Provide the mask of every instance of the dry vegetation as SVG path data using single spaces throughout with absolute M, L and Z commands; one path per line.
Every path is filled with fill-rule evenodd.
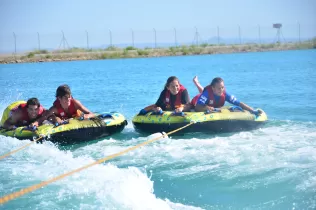
M 136 58 L 170 56 L 199 55 L 206 54 L 217 54 L 230 53 L 251 52 L 274 51 L 304 49 L 316 49 L 316 37 L 312 40 L 300 43 L 289 43 L 281 44 L 277 43 L 273 44 L 254 44 L 232 45 L 223 45 L 225 44 L 218 45 L 202 44 L 197 46 L 195 45 L 164 48 L 148 48 L 142 49 L 131 47 L 121 48 L 113 47 L 109 47 L 105 49 L 94 49 L 72 48 L 71 49 L 54 51 L 40 50 L 31 51 L 21 55 L 8 55 L 0 57 L 0 63 L 6 64 L 11 63 L 38 62 L 68 61 L 79 60 L 95 60 L 106 59 L 129 58 Z

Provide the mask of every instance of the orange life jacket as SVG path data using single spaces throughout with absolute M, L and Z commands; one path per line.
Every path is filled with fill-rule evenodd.
M 56 116 L 62 119 L 66 119 L 75 117 L 79 117 L 81 115 L 81 111 L 75 108 L 75 103 L 73 98 L 72 97 L 70 104 L 68 108 L 68 112 L 67 113 L 61 105 L 59 100 L 57 99 L 54 101 L 53 106 L 57 108 L 57 113 L 55 113 Z

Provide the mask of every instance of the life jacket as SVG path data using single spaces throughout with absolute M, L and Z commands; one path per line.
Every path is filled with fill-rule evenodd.
M 192 107 L 196 106 L 197 101 L 201 95 L 203 93 L 201 93 L 197 95 L 192 99 L 191 104 Z
M 60 103 L 58 99 L 55 100 L 53 104 L 53 106 L 57 108 L 57 113 L 55 113 L 56 116 L 62 119 L 66 119 L 75 117 L 79 117 L 81 115 L 81 111 L 75 108 L 75 103 L 73 98 L 72 97 L 70 104 L 68 108 L 68 113 L 64 110 Z
M 42 115 L 45 110 L 40 104 L 40 106 L 38 111 L 38 115 L 37 118 L 31 120 L 29 117 L 27 109 L 27 105 L 28 104 L 25 103 L 21 104 L 16 108 L 11 111 L 21 110 L 20 111 L 22 112 L 22 116 L 18 123 L 17 123 L 18 125 L 16 126 L 22 126 L 27 125 L 31 123 L 42 116 Z
M 210 107 L 218 108 L 222 107 L 225 103 L 225 97 L 226 93 L 224 89 L 224 91 L 220 97 L 220 100 L 218 101 L 216 101 L 214 95 L 211 85 L 208 86 L 204 88 L 208 91 L 208 95 L 209 103 L 206 105 L 212 106 Z
M 182 104 L 181 102 L 182 92 L 187 89 L 184 86 L 180 85 L 180 87 L 179 91 L 176 96 L 176 99 L 173 105 L 174 105 L 175 108 L 177 108 L 181 106 Z M 171 94 L 169 90 L 167 89 L 165 93 L 164 104 L 165 102 L 166 106 L 167 109 L 171 109 L 172 106 L 171 101 L 170 94 Z

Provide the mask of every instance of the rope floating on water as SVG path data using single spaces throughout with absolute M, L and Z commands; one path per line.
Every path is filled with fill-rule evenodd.
M 136 149 L 140 147 L 151 143 L 160 139 L 161 138 L 177 132 L 197 122 L 191 121 L 190 123 L 186 125 L 175 130 L 171 131 L 168 133 L 141 143 L 126 149 L 122 151 L 108 156 L 98 160 L 94 162 L 69 172 L 50 179 L 20 190 L 4 196 L 0 198 L 0 204 L 2 204 L 26 194 L 36 190 L 49 184 L 64 178 L 73 174 L 81 171 L 90 167 L 101 163 L 114 158 L 122 155 Z

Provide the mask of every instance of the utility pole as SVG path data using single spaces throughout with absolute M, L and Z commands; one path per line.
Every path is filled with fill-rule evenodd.
M 63 39 L 62 37 L 63 41 L 63 47 L 65 50 L 65 40 L 64 42 L 65 38 L 64 33 L 62 30 L 62 35 Z
M 194 39 L 196 42 L 196 46 L 200 45 L 199 44 L 199 35 L 197 27 L 195 27 L 195 34 Z
M 176 28 L 174 28 L 174 33 L 175 45 L 177 48 L 177 33 Z
M 240 46 L 241 44 L 241 30 L 239 25 L 238 26 L 239 41 Z
M 66 39 L 63 31 L 61 31 L 62 33 L 62 38 L 59 46 L 59 50 L 60 48 L 63 43 L 63 49 L 65 49 L 65 45 L 67 44 L 68 49 L 69 47 L 69 45 Z
M 87 46 L 88 51 L 89 49 L 89 37 L 87 29 L 85 32 L 86 32 L 86 36 Z
M 132 46 L 135 47 L 134 44 L 134 33 L 133 29 L 131 29 L 132 37 Z
M 219 31 L 219 26 L 217 26 L 217 38 L 218 46 L 220 44 L 220 40 Z
M 40 37 L 39 32 L 37 32 L 38 38 L 38 50 L 40 51 L 41 50 L 40 43 Z
M 13 31 L 14 41 L 14 56 L 16 56 L 16 36 L 14 32 Z
M 153 27 L 154 35 L 155 49 L 157 47 L 157 43 L 156 36 L 156 32 L 155 28 L 154 29 Z
M 301 43 L 300 30 L 300 23 L 298 21 L 298 31 L 299 43 Z
M 261 45 L 261 36 L 260 25 L 258 25 L 258 30 L 259 42 Z
M 112 47 L 112 33 L 110 29 L 109 29 L 110 43 L 110 47 Z

